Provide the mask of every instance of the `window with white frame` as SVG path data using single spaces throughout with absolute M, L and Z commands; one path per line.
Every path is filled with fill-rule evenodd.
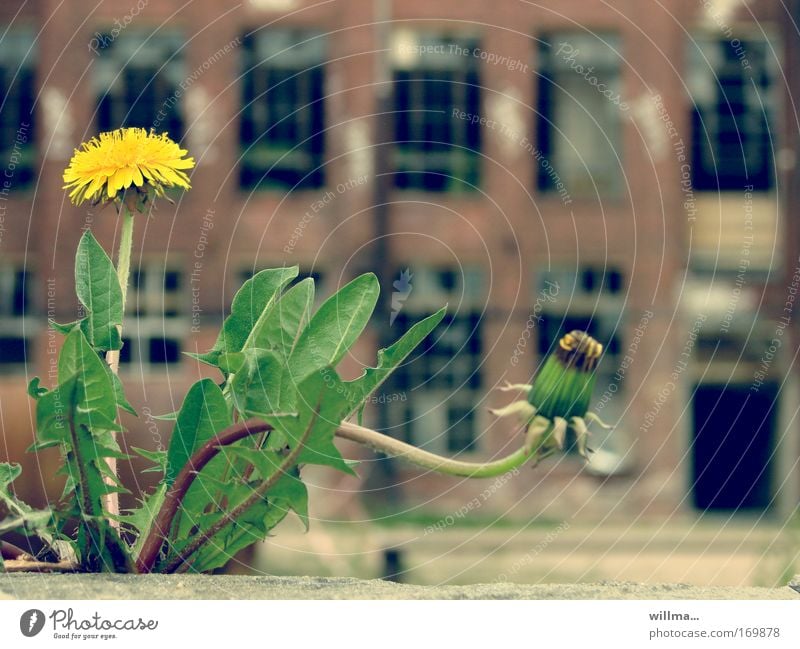
M 243 99 L 240 123 L 240 185 L 247 189 L 260 188 L 299 189 L 323 187 L 325 180 L 324 168 L 325 124 L 324 100 L 325 94 L 325 43 L 323 35 L 306 30 L 269 28 L 242 37 L 243 69 L 241 81 Z
M 32 335 L 35 329 L 31 320 L 30 275 L 23 265 L 0 262 L 0 373 L 22 371 L 30 358 Z
M 174 268 L 164 268 L 163 263 L 144 264 L 132 270 L 126 305 L 126 315 L 123 331 L 123 346 L 120 356 L 120 365 L 134 371 L 156 371 L 168 365 L 179 363 L 181 358 L 182 340 L 187 330 L 181 287 L 183 279 L 181 272 Z
M 94 63 L 94 86 L 97 99 L 97 123 L 100 131 L 108 131 L 125 126 L 130 127 L 154 128 L 158 132 L 168 132 L 171 138 L 178 141 L 182 138 L 184 125 L 181 109 L 181 84 L 186 78 L 182 49 L 185 40 L 179 32 L 172 30 L 160 30 L 156 32 L 144 32 L 132 30 L 123 32 L 115 38 L 105 34 L 99 39 L 98 58 Z
M 620 69 L 620 40 L 614 34 L 559 32 L 542 36 L 539 41 L 538 81 L 536 127 L 535 171 L 539 191 L 580 196 L 614 196 L 620 193 L 622 186 L 622 117 L 627 104 L 623 99 Z
M 36 170 L 35 135 L 35 115 L 34 106 L 36 94 L 35 77 L 35 32 L 31 29 L 9 28 L 0 39 L 0 157 L 5 168 L 4 181 L 10 182 L 9 189 L 13 189 L 28 186 L 33 182 Z
M 483 275 L 478 268 L 435 267 L 409 268 L 406 274 L 398 271 L 391 302 L 392 308 L 389 331 L 393 338 L 398 338 L 416 322 L 437 310 L 444 304 L 456 305 L 410 357 L 393 373 L 376 399 L 392 403 L 384 409 L 386 433 L 434 452 L 453 453 L 477 450 L 480 444 L 480 412 L 477 405 L 482 387 L 482 316 L 485 298 Z
M 435 35 L 399 29 L 395 34 L 392 50 L 394 73 L 394 153 L 393 158 L 395 186 L 399 189 L 414 189 L 428 191 L 469 191 L 479 184 L 481 133 L 479 56 L 474 55 L 479 42 L 472 37 Z
M 774 42 L 756 38 L 723 39 L 711 34 L 701 34 L 690 40 L 687 74 L 687 82 L 692 102 L 692 182 L 694 189 L 705 191 L 727 191 L 742 190 L 749 186 L 756 191 L 769 191 L 774 185 L 774 153 L 780 146 L 772 129 L 775 119 L 776 101 L 774 83 L 778 68 L 774 52 L 780 48 Z

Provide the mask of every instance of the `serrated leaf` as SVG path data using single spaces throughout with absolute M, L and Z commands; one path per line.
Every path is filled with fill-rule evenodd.
M 294 446 L 311 425 L 312 430 L 298 458 L 298 464 L 320 464 L 332 467 L 352 475 L 353 471 L 343 459 L 334 442 L 334 434 L 349 408 L 349 402 L 344 397 L 344 386 L 337 374 L 330 366 L 309 376 L 299 385 L 297 397 L 298 416 L 294 417 L 276 418 L 266 418 L 285 438 L 289 446 Z
M 68 443 L 69 439 L 68 420 L 69 414 L 75 394 L 78 378 L 76 374 L 40 397 L 36 404 L 36 441 L 32 449 L 37 450 L 63 443 Z
M 231 425 L 232 419 L 221 389 L 210 379 L 203 379 L 192 386 L 186 396 L 179 412 L 171 438 L 167 455 L 167 469 L 164 480 L 168 485 L 172 484 L 180 471 L 192 455 L 197 450 L 218 432 Z
M 17 531 L 27 534 L 34 534 L 40 537 L 45 543 L 52 544 L 53 536 L 50 529 L 52 522 L 52 513 L 49 509 L 45 510 L 36 510 L 16 497 L 9 487 L 11 483 L 21 475 L 22 469 L 19 464 L 0 463 L 0 532 Z
M 22 468 L 20 464 L 0 463 L 0 494 L 22 473 Z
M 375 274 L 367 273 L 356 278 L 324 302 L 303 331 L 289 359 L 289 366 L 294 381 L 298 384 L 308 377 L 328 366 L 335 367 L 347 352 L 366 326 L 373 311 L 379 294 L 379 284 Z
M 234 375 L 230 386 L 234 407 L 245 417 L 258 417 L 263 419 L 269 416 L 283 416 L 295 414 L 295 393 L 290 376 L 285 365 L 275 353 L 260 349 L 247 348 L 243 353 L 244 363 Z
M 137 447 L 131 446 L 131 450 L 135 452 L 136 454 L 153 463 L 155 466 L 151 468 L 142 470 L 142 473 L 153 472 L 159 472 L 162 474 L 166 474 L 167 462 L 167 450 L 155 450 L 153 451 Z
M 37 529 L 47 526 L 52 517 L 51 511 L 34 511 L 22 516 L 8 517 L 0 521 L 0 535 L 12 531 L 21 531 L 32 532 Z
M 121 349 L 120 329 L 122 324 L 123 315 L 122 292 L 116 271 L 111 260 L 90 231 L 86 230 L 80 240 L 76 256 L 75 269 L 75 285 L 78 298 L 85 308 L 87 315 L 80 323 L 80 327 L 93 348 L 104 351 Z
M 174 412 L 162 414 L 163 415 L 149 415 L 154 419 L 161 421 L 176 421 L 179 413 L 179 411 L 174 411 Z
M 103 362 L 103 365 L 111 379 L 113 385 L 116 403 L 118 407 L 135 416 L 138 416 L 136 411 L 128 401 L 125 394 L 123 385 L 118 376 L 112 372 L 110 366 Z
M 132 556 L 137 557 L 140 552 L 145 540 L 149 533 L 155 519 L 163 504 L 167 492 L 168 486 L 162 482 L 152 494 L 147 495 L 139 501 L 141 506 L 128 510 L 124 516 L 119 517 L 120 522 L 133 530 L 136 536 L 136 540 L 132 547 L 131 552 Z
M 278 453 L 270 451 L 242 446 L 231 446 L 224 450 L 225 455 L 238 457 L 253 465 L 258 472 L 256 478 L 266 479 L 276 471 L 281 463 L 281 457 Z
M 283 520 L 291 510 L 295 511 L 307 529 L 308 525 L 308 496 L 307 489 L 296 473 L 292 472 L 280 479 L 266 495 L 229 525 L 225 527 L 214 537 L 214 541 L 205 545 L 191 560 L 192 570 L 204 572 L 223 566 L 239 551 L 266 538 L 271 530 Z M 200 530 L 207 529 L 227 513 L 217 512 L 212 514 L 201 516 L 196 522 Z M 234 497 L 225 511 L 230 511 L 237 505 L 251 496 L 253 487 L 241 489 Z
M 225 320 L 217 340 L 211 350 L 207 353 L 193 356 L 203 362 L 216 366 L 220 354 L 241 351 L 247 339 L 261 315 L 275 300 L 280 291 L 293 279 L 298 275 L 300 269 L 296 266 L 261 271 L 245 282 L 233 298 L 230 314 Z
M 442 320 L 446 312 L 446 307 L 415 324 L 397 341 L 388 348 L 382 349 L 378 352 L 378 363 L 376 367 L 370 367 L 358 378 L 344 384 L 351 406 L 346 416 L 350 416 L 361 407 L 367 397 L 375 391 L 386 379 L 408 356 L 438 325 Z
M 77 320 L 70 323 L 63 324 L 57 323 L 55 320 L 51 319 L 48 322 L 49 326 L 53 328 L 56 331 L 64 335 L 68 334 L 74 329 L 80 326 L 81 320 Z
M 112 378 L 107 366 L 94 350 L 81 329 L 75 329 L 67 335 L 59 356 L 58 367 L 58 380 L 60 385 L 76 374 L 80 379 L 80 391 L 75 395 L 76 413 L 84 415 L 80 423 L 85 423 L 91 429 L 103 428 L 108 429 L 108 422 L 113 422 L 117 415 L 117 397 Z

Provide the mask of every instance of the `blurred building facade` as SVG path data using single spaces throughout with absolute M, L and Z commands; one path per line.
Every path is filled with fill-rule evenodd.
M 431 2 L 257 0 L 241 3 L 109 0 L 92 9 L 40 0 L 0 6 L 0 79 L 3 185 L 0 195 L 0 411 L 4 455 L 25 465 L 24 491 L 57 493 L 53 456 L 23 456 L 33 434 L 33 410 L 24 388 L 34 374 L 50 380 L 58 342 L 46 322 L 74 320 L 73 259 L 77 240 L 86 226 L 110 249 L 118 232 L 114 212 L 70 207 L 62 191 L 61 173 L 75 146 L 93 134 L 123 125 L 151 127 L 180 139 L 197 160 L 192 190 L 138 223 L 122 365 L 130 397 L 141 417 L 126 419 L 128 444 L 150 448 L 167 443 L 170 426 L 152 415 L 174 411 L 189 385 L 206 371 L 181 354 L 210 348 L 237 286 L 260 268 L 296 263 L 320 282 L 319 294 L 328 294 L 356 274 L 380 266 L 384 299 L 366 341 L 343 363 L 349 377 L 373 362 L 378 345 L 446 302 L 450 314 L 419 356 L 400 370 L 367 414 L 373 424 L 431 450 L 476 460 L 512 451 L 520 433 L 486 412 L 511 397 L 495 390 L 504 381 L 527 382 L 562 331 L 584 328 L 607 346 L 597 382 L 595 410 L 617 428 L 594 437 L 597 453 L 588 468 L 575 453 L 520 474 L 499 489 L 430 475 L 392 462 L 365 462 L 362 485 L 346 479 L 339 487 L 442 512 L 473 501 L 490 512 L 520 519 L 657 515 L 704 510 L 784 512 L 798 504 L 798 425 L 791 304 L 800 279 L 796 226 L 789 225 L 798 126 L 787 57 L 799 51 L 781 2 L 564 0 L 556 9 L 519 2 Z

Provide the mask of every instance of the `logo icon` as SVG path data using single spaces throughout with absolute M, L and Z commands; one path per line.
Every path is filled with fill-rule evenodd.
M 394 291 L 391 296 L 391 306 L 392 310 L 390 316 L 390 326 L 393 325 L 396 318 L 402 309 L 404 304 L 411 292 L 413 287 L 411 283 L 413 275 L 408 268 L 400 273 L 399 279 L 393 282 Z
M 20 629 L 23 635 L 27 637 L 33 637 L 42 631 L 45 623 L 45 615 L 41 610 L 35 609 L 26 610 L 21 616 L 20 621 Z

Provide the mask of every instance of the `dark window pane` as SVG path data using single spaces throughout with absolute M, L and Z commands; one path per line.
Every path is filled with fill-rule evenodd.
M 183 137 L 183 121 L 180 102 L 181 92 L 179 84 L 186 78 L 182 49 L 184 40 L 180 33 L 169 30 L 161 30 L 157 33 L 147 32 L 125 31 L 113 39 L 108 35 L 100 40 L 94 71 L 94 82 L 98 106 L 97 117 L 99 131 L 107 131 L 122 127 L 154 128 L 158 132 L 168 132 L 171 138 L 177 141 Z
M 243 188 L 318 188 L 324 184 L 324 41 L 315 33 L 298 30 L 274 29 L 243 37 L 243 104 L 240 122 L 240 142 L 241 148 L 240 183 Z
M 132 352 L 131 342 L 130 338 L 123 338 L 123 345 L 120 351 L 120 363 L 130 363 L 132 359 L 131 350 Z
M 29 342 L 25 337 L 3 336 L 0 339 L 0 364 L 25 364 L 29 351 Z
M 692 182 L 695 189 L 706 191 L 725 191 L 742 190 L 749 186 L 754 190 L 769 190 L 774 184 L 773 152 L 779 145 L 773 141 L 774 135 L 771 130 L 775 107 L 772 84 L 773 73 L 767 42 L 757 40 L 721 40 L 702 37 L 692 41 L 690 48 L 690 71 L 688 82 L 693 101 L 691 117 L 692 135 Z
M 537 147 L 534 151 L 536 181 L 539 191 L 557 193 L 565 202 L 573 195 L 617 195 L 622 189 L 621 143 L 622 103 L 619 46 L 619 38 L 611 34 L 555 33 L 543 36 L 539 43 L 536 123 Z M 580 72 L 590 68 L 597 85 Z M 601 83 L 606 89 L 605 93 L 597 88 Z
M 421 189 L 427 191 L 466 191 L 478 185 L 481 142 L 481 125 L 470 120 L 457 117 L 454 112 L 480 116 L 480 81 L 478 71 L 478 57 L 463 54 L 464 50 L 471 53 L 478 45 L 475 39 L 438 38 L 419 35 L 419 46 L 435 53 L 415 56 L 408 60 L 403 59 L 395 62 L 394 81 L 394 182 L 397 189 Z
M 10 183 L 9 189 L 13 190 L 30 186 L 35 178 L 36 166 L 35 141 L 35 120 L 34 103 L 36 94 L 35 81 L 35 64 L 36 52 L 34 31 L 26 29 L 9 29 L 0 40 L 0 157 L 3 161 L 4 169 L 4 181 Z
M 149 363 L 156 364 L 177 363 L 180 359 L 180 345 L 177 340 L 165 338 L 151 338 L 149 341 Z
M 470 450 L 475 442 L 475 437 L 476 429 L 474 419 L 474 409 L 470 409 L 455 407 L 451 407 L 448 411 L 448 417 L 449 425 L 447 443 L 448 451 L 452 453 L 458 453 L 463 451 Z

